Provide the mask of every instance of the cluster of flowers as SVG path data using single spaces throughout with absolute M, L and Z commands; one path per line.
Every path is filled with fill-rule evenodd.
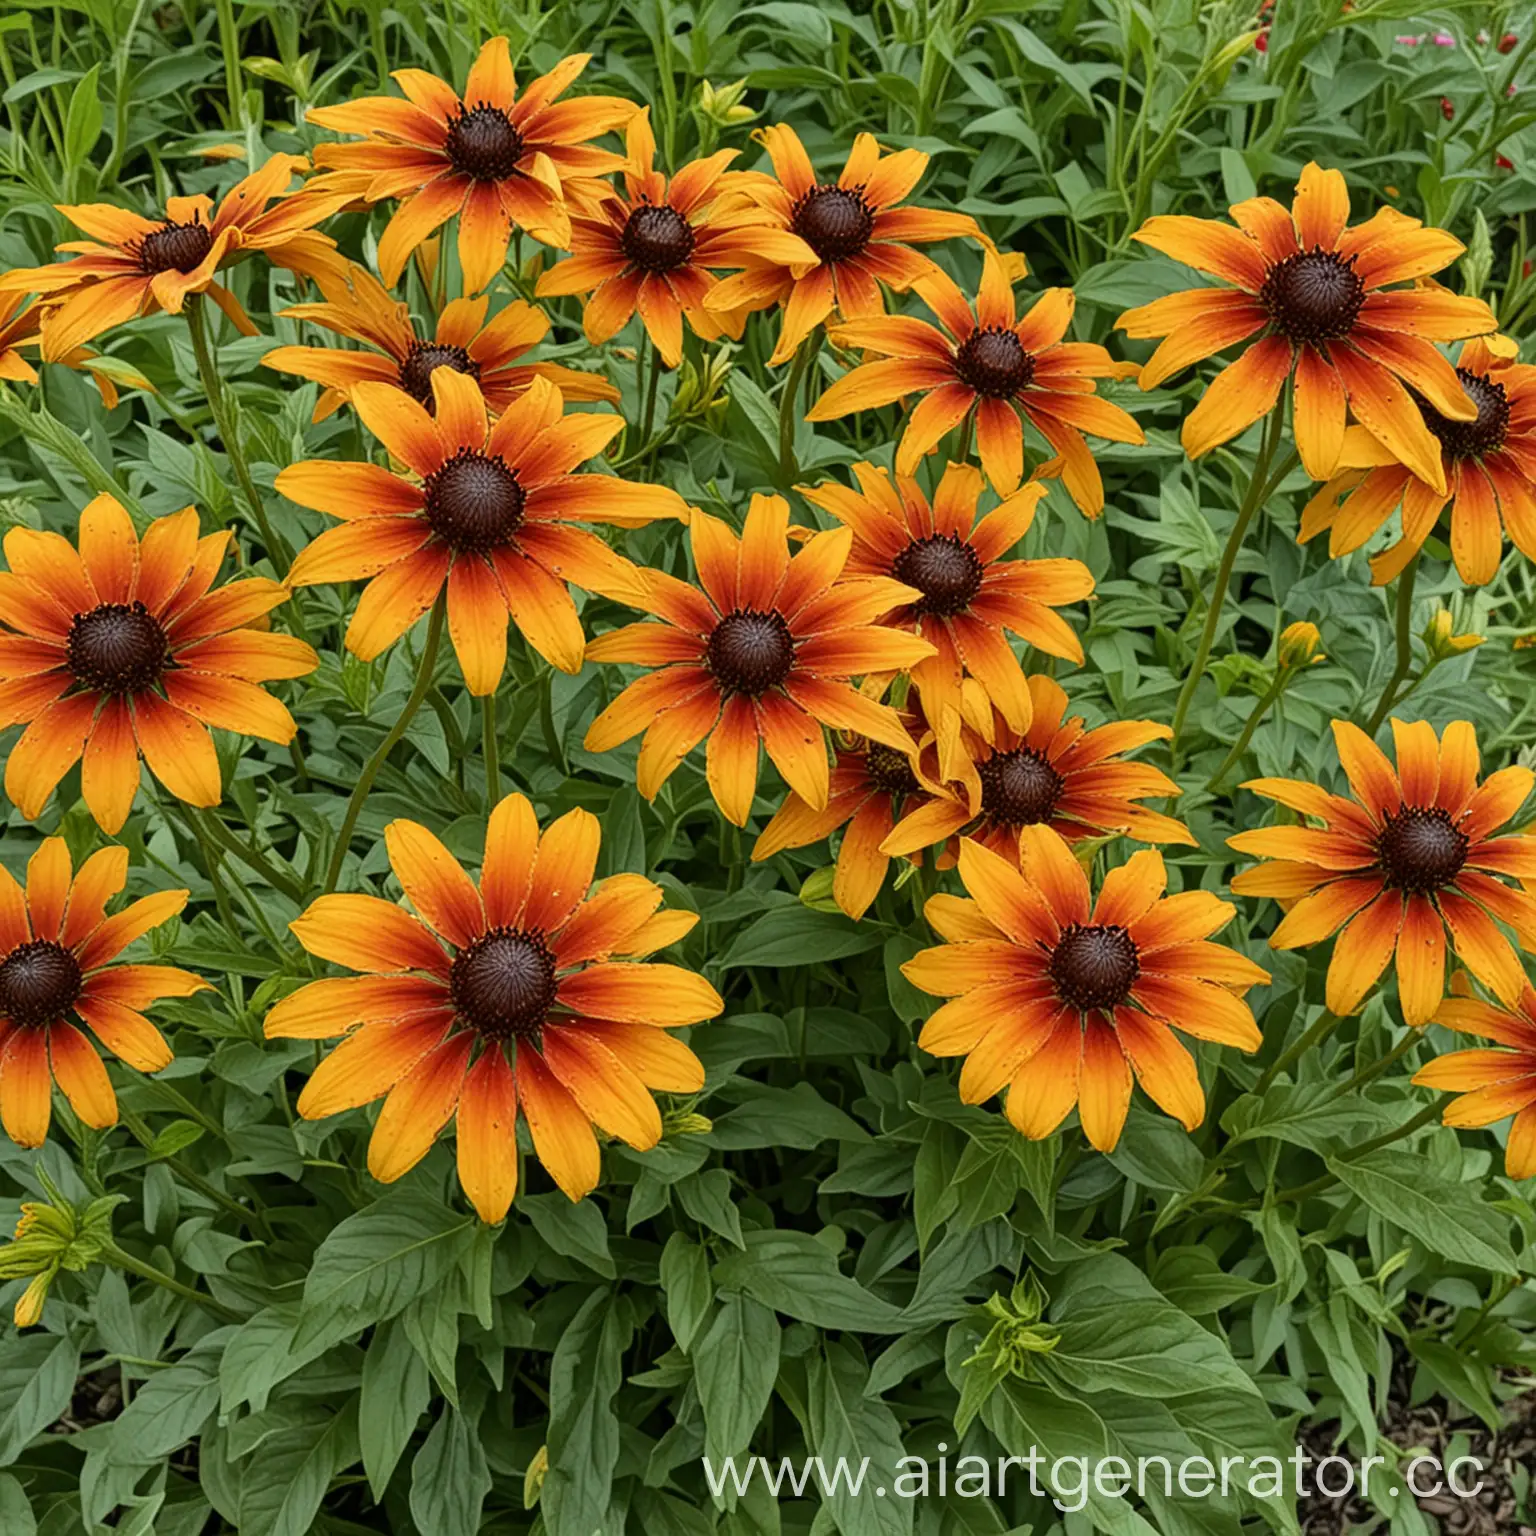
M 1106 842 L 1194 843 L 1184 824 L 1142 802 L 1179 793 L 1172 778 L 1126 755 L 1173 733 L 1148 720 L 1086 728 L 1050 677 L 1025 674 L 1009 635 L 1052 658 L 1083 659 L 1062 609 L 1093 591 L 1079 561 L 1011 558 L 1052 479 L 1091 517 L 1105 493 L 1086 435 L 1138 444 L 1142 431 L 1096 382 L 1135 375 L 1144 389 L 1242 342 L 1183 423 L 1189 455 L 1204 455 L 1266 417 L 1264 483 L 1289 382 L 1295 452 L 1323 489 L 1307 510 L 1303 539 L 1328 530 L 1335 555 L 1360 547 L 1402 504 L 1403 539 L 1374 564 L 1380 582 L 1413 559 L 1449 499 L 1455 561 L 1469 582 L 1489 579 L 1509 535 L 1536 556 L 1536 372 L 1517 363 L 1487 307 L 1430 281 L 1462 247 L 1388 208 L 1352 226 L 1343 176 L 1308 165 L 1292 209 L 1259 197 L 1232 208 L 1233 223 L 1158 215 L 1137 238 L 1220 280 L 1127 312 L 1120 329 L 1161 343 L 1140 366 L 1068 337 L 1074 294 L 1054 287 L 1017 313 L 1021 260 L 997 252 L 967 216 L 904 206 L 927 160 L 859 136 L 838 179 L 821 183 L 791 128 L 761 133 L 773 173 L 730 170 L 730 149 L 662 175 L 646 112 L 616 97 L 560 99 L 587 62 L 575 56 L 516 91 L 505 38 L 480 53 L 462 95 L 421 70 L 397 73 L 403 95 L 315 110 L 312 121 L 362 141 L 321 145 L 308 163 L 276 155 L 222 199 L 172 197 L 158 220 L 103 205 L 63 210 L 89 237 L 56 264 L 1 275 L 14 343 L 70 363 L 94 337 L 153 308 L 198 316 L 205 294 L 243 331 L 252 327 L 218 274 L 254 251 L 316 284 L 324 300 L 289 310 L 364 348 L 278 347 L 265 362 L 323 385 L 317 416 L 349 405 L 390 462 L 298 462 L 279 473 L 281 494 L 336 519 L 283 573 L 216 584 L 232 536 L 202 533 L 192 508 L 139 529 L 109 495 L 83 509 L 76 538 L 13 528 L 0 581 L 0 726 L 27 725 L 6 766 L 6 792 L 33 819 L 77 762 L 85 805 L 108 835 L 125 825 L 145 765 L 173 799 L 207 809 L 223 796 L 211 727 L 288 742 L 296 723 L 261 685 L 315 668 L 308 643 L 270 630 L 268 615 L 302 585 L 363 582 L 345 645 L 371 660 L 430 613 L 421 666 L 429 678 L 445 626 L 470 693 L 493 696 L 505 669 L 508 621 L 553 666 L 573 673 L 587 660 L 645 668 L 593 721 L 585 745 L 602 752 L 640 735 L 637 786 L 648 797 L 703 742 L 709 790 L 731 824 L 749 822 L 764 749 L 790 790 L 756 843 L 758 860 L 841 833 L 833 895 L 854 918 L 872 906 L 892 858 L 956 866 L 968 896 L 933 895 L 925 913 L 946 944 L 915 957 L 906 974 L 945 1002 L 922 1031 L 924 1049 L 966 1059 L 959 1087 L 969 1103 L 1006 1091 L 1006 1114 L 1029 1137 L 1050 1135 L 1075 1106 L 1094 1147 L 1117 1144 L 1134 1083 L 1188 1128 L 1205 1115 L 1199 1071 L 1178 1033 L 1254 1051 L 1262 1040 L 1243 995 L 1268 973 L 1212 938 L 1235 908 L 1205 889 L 1168 896 L 1162 856 L 1138 851 L 1092 889 L 1086 868 Z M 550 1176 L 575 1200 L 599 1181 L 597 1129 L 644 1149 L 663 1134 L 654 1094 L 699 1091 L 702 1065 L 671 1030 L 716 1016 L 722 999 L 700 975 L 649 960 L 697 922 L 638 874 L 594 882 L 599 824 L 575 809 L 541 831 L 528 800 L 512 793 L 492 808 L 478 886 L 430 830 L 402 819 L 385 830 L 390 865 L 411 906 L 326 889 L 291 926 L 309 953 L 360 974 L 308 983 L 267 1016 L 269 1037 L 344 1038 L 308 1081 L 299 1110 L 319 1118 L 387 1096 L 370 1140 L 370 1172 L 390 1181 L 417 1163 L 453 1118 L 461 1185 L 485 1221 L 504 1218 L 516 1191 L 518 1114 Z M 1327 1005 L 1355 1010 L 1395 956 L 1405 1018 L 1482 1031 L 1514 1049 L 1449 1059 L 1428 1082 L 1477 1089 L 1457 1113 L 1466 1125 L 1520 1110 L 1510 1170 L 1536 1169 L 1536 1000 L 1496 919 L 1536 948 L 1536 899 L 1504 880 L 1536 877 L 1536 838 L 1496 835 L 1532 786 L 1524 768 L 1480 778 L 1472 730 L 1396 723 L 1398 769 L 1354 726 L 1335 727 L 1355 799 L 1285 780 L 1248 785 L 1310 821 L 1240 834 L 1233 847 L 1265 861 L 1233 887 L 1286 905 L 1277 947 L 1337 938 Z M 522 299 L 486 316 L 515 231 L 571 254 L 542 273 L 540 295 L 585 295 L 584 329 L 601 343 L 637 314 L 662 361 L 678 364 L 685 336 L 738 337 L 755 311 L 780 315 L 773 362 L 804 361 L 817 328 L 858 361 L 812 405 L 812 420 L 911 401 L 892 472 L 861 462 L 853 479 L 800 488 L 836 527 L 796 528 L 783 497 L 754 496 L 740 535 L 662 486 L 579 470 L 612 443 L 622 418 L 565 406 L 617 398 L 603 378 L 523 358 L 549 324 Z M 187 899 L 170 892 L 103 916 L 127 869 L 124 849 L 104 848 L 73 876 L 62 841 L 47 840 L 22 887 L 0 875 L 0 1117 L 13 1140 L 36 1146 L 49 1126 L 51 1077 L 86 1125 L 112 1125 L 117 1110 L 101 1059 L 71 1017 L 131 1067 L 155 1071 L 170 1052 L 142 1008 L 204 985 L 184 971 L 107 962 Z M 453 216 L 462 289 L 423 336 L 391 293 L 413 256 L 440 288 L 447 262 L 430 237 Z M 661 520 L 686 524 L 696 582 L 636 565 L 583 524 L 627 529 Z M 373 276 L 317 228 L 339 211 L 394 200 Z M 980 243 L 984 270 L 974 300 L 912 245 L 956 237 Z M 649 615 L 588 639 L 570 584 Z M 1499 1006 L 1445 993 L 1448 944 Z M 957 428 L 981 460 L 923 472 L 924 460 Z M 938 323 L 886 313 L 887 292 L 916 292 Z M 1025 481 L 1026 423 L 1051 450 Z M 1433 344 L 1470 338 L 1456 369 Z M 625 155 L 591 145 L 623 129 Z

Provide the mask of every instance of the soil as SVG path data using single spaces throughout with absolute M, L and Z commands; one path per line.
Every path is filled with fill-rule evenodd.
M 1461 1499 L 1450 1493 L 1418 1499 L 1419 1507 L 1442 1536 L 1536 1536 L 1536 1510 L 1520 1504 L 1521 1472 L 1528 1488 L 1536 1470 L 1536 1390 L 1508 1403 L 1505 1424 L 1497 1434 L 1453 1404 L 1437 1398 L 1416 1407 L 1408 1407 L 1405 1381 L 1403 1391 L 1380 1433 L 1399 1449 L 1443 1458 L 1463 1453 L 1480 1463 L 1482 1490 L 1475 1498 Z M 1303 1536 L 1362 1536 L 1387 1529 L 1387 1520 L 1359 1497 L 1331 1498 L 1315 1491 L 1297 1504 Z M 1303 1445 L 1318 1460 L 1336 1453 L 1337 1422 L 1312 1426 L 1303 1432 Z

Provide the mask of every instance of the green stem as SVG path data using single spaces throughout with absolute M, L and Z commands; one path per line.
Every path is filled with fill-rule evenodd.
M 651 442 L 658 396 L 661 359 L 653 344 L 646 338 L 640 366 L 645 369 L 647 356 L 649 363 L 648 372 L 643 393 L 644 405 L 639 439 L 642 445 Z
M 138 1080 L 156 1093 L 185 1117 L 193 1121 L 206 1131 L 225 1143 L 229 1144 L 229 1133 L 215 1120 L 186 1097 L 170 1083 L 163 1079 L 139 1073 Z
M 1336 1090 L 1333 1097 L 1338 1098 L 1369 1085 L 1398 1062 L 1412 1050 L 1422 1037 L 1421 1030 L 1410 1027 L 1402 1039 L 1384 1056 L 1357 1071 L 1351 1078 Z
M 285 575 L 290 563 L 287 549 L 278 543 L 268 518 L 264 504 L 247 465 L 230 408 L 230 401 L 223 388 L 209 339 L 203 295 L 190 295 L 185 305 L 193 348 L 205 394 L 225 451 L 244 499 L 257 527 L 268 555 L 281 574 Z
M 779 454 L 781 474 L 787 486 L 792 486 L 800 473 L 794 445 L 797 422 L 797 405 L 801 385 L 813 354 L 813 339 L 808 337 L 801 344 L 794 357 L 780 400 L 779 425 Z
M 1342 1020 L 1325 1008 L 1313 1023 L 1293 1045 L 1279 1056 L 1264 1072 L 1253 1090 L 1257 1094 L 1261 1095 L 1271 1086 L 1281 1073 L 1291 1066 L 1310 1050 L 1324 1042 Z
M 488 808 L 493 809 L 500 798 L 501 782 L 497 712 L 497 697 L 494 691 L 482 699 L 483 730 L 482 743 L 486 780 Z
M 1470 1328 L 1457 1343 L 1456 1348 L 1463 1353 L 1468 1351 L 1472 1342 L 1482 1330 L 1495 1310 L 1523 1282 L 1519 1276 L 1510 1276 L 1499 1286 L 1491 1291 L 1489 1298 L 1474 1319 Z
M 1412 667 L 1412 614 L 1416 576 L 1420 555 L 1416 553 L 1398 577 L 1395 631 L 1396 643 L 1396 661 L 1394 669 L 1365 728 L 1366 734 L 1373 738 L 1385 719 Z
M 446 589 L 440 591 L 432 609 L 415 685 L 394 725 L 365 765 L 349 800 L 330 860 L 322 892 L 328 894 L 335 890 L 355 827 L 376 778 L 389 754 L 402 738 L 430 689 L 442 632 L 446 607 Z
M 259 851 L 244 844 L 229 831 L 215 813 L 211 811 L 204 814 L 202 824 L 210 840 L 226 853 L 235 858 L 260 875 L 275 889 L 296 903 L 302 904 L 304 892 L 300 883 L 278 869 Z
M 274 1236 L 262 1212 L 242 1205 L 173 1155 L 154 1159 L 166 1164 L 182 1181 L 269 1241 Z M 119 1108 L 121 1121 L 138 1142 L 147 1149 L 153 1146 L 155 1138 L 147 1123 L 131 1111 Z
M 1352 1162 L 1404 1139 L 1426 1125 L 1440 1114 L 1439 1100 L 1426 1106 L 1408 1121 L 1394 1130 L 1351 1148 L 1339 1156 L 1339 1161 Z M 1298 1203 L 1326 1190 L 1337 1181 L 1337 1175 L 1331 1171 L 1305 1185 L 1282 1192 L 1274 1197 L 1274 1204 Z
M 1179 759 L 1180 738 L 1198 686 L 1204 675 L 1221 621 L 1228 592 L 1238 556 L 1250 525 L 1260 506 L 1271 489 L 1270 467 L 1280 439 L 1284 413 L 1277 409 L 1271 412 L 1249 486 L 1230 533 L 1218 567 L 1206 617 L 1191 667 L 1178 697 L 1173 722 L 1170 749 L 1176 767 Z
M 206 869 L 221 924 L 233 940 L 238 932 L 216 853 L 193 807 L 183 807 L 181 802 L 172 800 L 177 809 L 186 812 L 182 818 L 193 836 Z
M 152 1282 L 184 1300 L 191 1301 L 228 1323 L 239 1323 L 244 1320 L 240 1314 L 225 1306 L 209 1295 L 186 1286 L 172 1276 L 136 1258 L 109 1241 L 101 1248 L 101 1256 L 104 1261 L 138 1277 Z
M 1269 687 L 1257 701 L 1235 743 L 1216 771 L 1207 782 L 1205 788 L 1207 793 L 1214 793 L 1225 776 L 1238 761 L 1248 746 L 1257 728 L 1269 710 L 1284 691 L 1286 674 L 1278 673 Z

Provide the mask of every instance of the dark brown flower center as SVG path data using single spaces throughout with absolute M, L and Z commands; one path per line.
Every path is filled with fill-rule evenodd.
M 1049 960 L 1049 974 L 1061 1001 L 1082 1011 L 1110 1010 L 1126 1001 L 1139 974 L 1138 948 L 1126 929 L 1118 925 L 1071 925 L 1062 934 Z
M 860 253 L 869 242 L 874 227 L 874 212 L 859 189 L 844 188 L 836 185 L 821 185 L 813 188 L 795 202 L 791 216 L 791 229 L 807 243 L 823 262 L 844 261 Z
M 956 535 L 935 535 L 912 543 L 897 556 L 892 565 L 892 574 L 898 580 L 919 590 L 924 596 L 914 605 L 919 613 L 948 616 L 963 612 L 979 591 L 983 576 L 982 565 L 971 545 Z
M 1441 808 L 1405 808 L 1386 818 L 1386 825 L 1378 835 L 1376 850 L 1387 885 L 1409 892 L 1428 893 L 1451 883 L 1462 870 L 1469 848 L 1469 839 L 1452 824 L 1449 814 Z
M 1295 344 L 1339 339 L 1349 334 L 1357 319 L 1365 297 L 1364 285 L 1354 270 L 1353 257 L 1347 261 L 1336 254 L 1317 248 L 1285 258 L 1271 268 L 1258 297 L 1277 331 Z
M 1497 450 L 1503 443 L 1510 417 L 1510 405 L 1503 385 L 1484 375 L 1458 368 L 1457 375 L 1478 413 L 1474 421 L 1460 421 L 1447 418 L 1422 398 L 1418 401 L 1426 426 L 1441 444 L 1447 455 L 1454 459 L 1476 458 Z
M 777 611 L 738 610 L 722 618 L 709 638 L 705 661 L 721 687 L 726 693 L 741 693 L 755 697 L 782 683 L 792 671 L 795 656 L 794 643 L 786 620 Z
M 1028 386 L 1034 375 L 1034 358 L 1024 347 L 1013 330 L 998 326 L 975 330 L 959 347 L 953 365 L 961 381 L 982 396 L 1007 399 Z
M 636 208 L 630 213 L 620 239 L 621 247 L 630 261 L 647 272 L 664 273 L 685 265 L 693 252 L 695 237 L 692 228 L 681 214 L 669 206 L 645 204 Z
M 426 518 L 436 533 L 457 551 L 481 555 L 509 542 L 522 522 L 526 497 L 514 471 L 502 460 L 464 449 L 427 477 L 423 485 Z
M 556 962 L 541 933 L 500 928 L 490 930 L 457 955 L 450 968 L 450 993 L 456 1010 L 465 1023 L 483 1037 L 499 1042 L 519 1037 L 538 1045 L 540 1028 L 557 995 Z
M 997 753 L 977 764 L 977 772 L 981 782 L 983 814 L 996 823 L 1012 827 L 1045 823 L 1052 817 L 1064 787 L 1064 780 L 1043 755 L 1028 747 Z
M 436 409 L 431 379 L 433 370 L 444 366 L 479 381 L 481 369 L 464 348 L 432 342 L 412 342 L 405 361 L 398 366 L 399 387 L 430 411 Z
M 82 987 L 82 972 L 73 954 L 57 942 L 38 940 L 18 946 L 0 964 L 0 1017 L 6 1017 L 23 1026 L 43 1025 L 60 1018 L 76 1001 Z
M 168 642 L 162 627 L 140 602 L 129 604 L 106 604 L 75 616 L 66 643 L 67 662 L 78 683 L 85 689 L 125 695 L 146 689 L 158 682 L 168 664 Z
M 881 791 L 894 797 L 917 792 L 919 785 L 907 755 L 883 743 L 871 743 L 865 753 L 865 767 L 869 780 Z
M 461 108 L 459 116 L 451 124 L 443 145 L 444 151 L 456 169 L 476 180 L 490 182 L 505 180 L 514 174 L 525 149 L 523 138 L 506 113 L 499 108 L 481 103 L 471 107 Z
M 182 224 L 167 221 L 161 227 L 142 238 L 138 251 L 140 266 L 145 273 L 152 275 L 171 270 L 186 274 L 194 271 L 208 255 L 212 245 L 212 234 L 207 226 L 197 222 Z

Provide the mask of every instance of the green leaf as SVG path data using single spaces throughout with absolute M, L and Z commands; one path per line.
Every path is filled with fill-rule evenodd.
M 562 1334 L 551 1361 L 548 1441 L 549 1468 L 539 1503 L 549 1536 L 589 1536 L 605 1521 L 614 1469 L 619 1457 L 620 1431 L 614 1399 L 623 1376 L 623 1356 L 633 1334 L 633 1315 L 628 1298 L 602 1289 L 592 1293 Z
M 673 1232 L 668 1240 L 660 1259 L 660 1280 L 665 1293 L 668 1322 L 679 1348 L 686 1354 L 710 1309 L 713 1293 L 708 1256 L 705 1248 L 681 1232 Z
M 1374 1211 L 1420 1241 L 1428 1249 L 1446 1259 L 1503 1274 L 1515 1275 L 1519 1271 L 1509 1240 L 1509 1218 L 1483 1202 L 1473 1189 L 1441 1179 L 1424 1156 L 1385 1148 L 1358 1159 L 1333 1158 L 1328 1165 L 1339 1181 Z
M 145 1464 L 169 1455 L 195 1437 L 213 1414 L 220 1398 L 219 1380 L 203 1357 L 189 1357 L 176 1365 L 153 1374 L 138 1390 L 129 1404 L 110 1426 L 108 1461 L 118 1464 Z
M 26 1335 L 9 1341 L 0 1357 L 0 1467 L 13 1464 L 36 1435 L 59 1418 L 69 1404 L 80 1360 L 79 1348 L 67 1338 L 53 1338 L 46 1335 Z
M 338 1411 L 319 1414 L 314 1422 L 275 1433 L 262 1441 L 259 1448 L 243 1461 L 239 1493 L 239 1529 L 242 1536 L 310 1536 L 315 1528 L 315 1518 L 333 1478 L 358 1460 L 357 1403 L 354 1395 Z
M 377 1329 L 364 1356 L 358 1415 L 358 1432 L 362 1461 L 375 1502 L 381 1501 L 394 1470 L 431 1398 L 428 1370 L 399 1321 L 391 1321 Z
M 714 1274 L 718 1289 L 741 1291 L 781 1313 L 819 1327 L 853 1331 L 894 1333 L 902 1331 L 899 1310 L 841 1273 L 833 1252 L 806 1232 L 761 1230 L 745 1233 L 745 1252 L 729 1255 L 716 1264 Z
M 721 970 L 745 966 L 784 968 L 799 967 L 855 955 L 881 946 L 886 936 L 877 924 L 868 921 L 858 925 L 843 915 L 822 913 L 798 904 L 765 913 L 737 934 L 717 963 Z
M 35 1536 L 37 1525 L 29 1500 L 20 1483 L 11 1474 L 0 1474 L 0 1529 L 6 1532 L 8 1536 Z
M 704 1415 L 707 1453 L 716 1460 L 748 1450 L 753 1432 L 765 1412 L 779 1371 L 781 1329 L 772 1312 L 745 1295 L 725 1295 L 710 1327 L 699 1342 L 693 1356 L 694 1378 Z
M 412 1465 L 410 1508 L 417 1529 L 435 1536 L 474 1536 L 480 1527 L 483 1502 L 492 1485 L 492 1478 L 478 1434 L 463 1414 L 446 1404 Z
M 848 1344 L 823 1342 L 822 1352 L 811 1357 L 808 1366 L 807 1411 L 810 1443 L 829 1468 L 840 1459 L 851 1469 L 866 1465 L 876 1488 L 888 1487 L 905 1454 L 897 1417 L 883 1401 L 864 1393 L 869 1372 Z M 917 1502 L 910 1498 L 870 1496 L 868 1488 L 853 1494 L 846 1479 L 839 1479 L 824 1502 L 840 1532 L 867 1536 L 907 1536 L 912 1530 Z
M 362 1211 L 341 1221 L 321 1243 L 305 1283 L 294 1347 L 303 1349 L 320 1339 L 340 1340 L 397 1314 L 414 1299 L 431 1291 L 456 1263 L 471 1240 L 474 1222 L 444 1207 L 440 1201 L 402 1190 L 394 1191 Z
M 1251 1377 L 1236 1363 L 1222 1341 L 1165 1300 L 1117 1300 L 1100 1305 L 1074 1308 L 1070 1319 L 1063 1322 L 1057 1348 L 1039 1362 L 1041 1371 L 1084 1393 L 1112 1392 L 1162 1399 L 1219 1388 L 1255 1392 Z
M 101 133 L 103 117 L 98 85 L 100 64 L 94 66 L 77 83 L 71 95 L 65 119 L 64 144 L 66 163 L 73 170 L 85 164 Z
M 597 1206 L 590 1201 L 572 1202 L 562 1194 L 552 1193 L 523 1200 L 519 1208 L 530 1220 L 541 1238 L 555 1252 L 576 1260 L 606 1278 L 614 1279 L 617 1272 L 609 1250 L 607 1226 Z

